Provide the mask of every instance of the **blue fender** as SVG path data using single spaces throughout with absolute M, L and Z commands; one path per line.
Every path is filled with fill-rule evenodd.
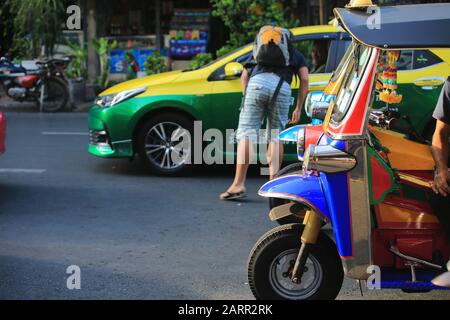
M 329 211 L 327 206 L 326 199 L 323 192 L 320 180 L 318 177 L 305 173 L 285 176 L 269 181 L 261 187 L 258 193 L 260 196 L 277 198 L 290 200 L 306 204 L 306 205 L 326 218 L 330 219 Z
M 259 191 L 259 195 L 266 197 L 270 197 L 290 200 L 304 204 L 318 213 L 333 223 L 333 231 L 334 237 L 338 251 L 341 257 L 349 257 L 353 256 L 353 247 L 351 227 L 351 217 L 348 200 L 348 179 L 346 173 L 341 173 L 329 175 L 320 172 L 320 177 L 306 173 L 284 176 L 270 181 L 263 185 Z
M 306 126 L 307 125 L 296 125 L 282 131 L 279 135 L 279 139 L 282 141 L 290 142 L 294 142 L 297 143 L 298 137 L 298 131 Z

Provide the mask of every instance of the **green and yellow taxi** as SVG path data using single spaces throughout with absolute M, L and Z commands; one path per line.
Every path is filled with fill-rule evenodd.
M 137 154 L 151 171 L 160 174 L 172 175 L 181 173 L 190 168 L 194 161 L 173 161 L 180 153 L 171 137 L 180 129 L 187 130 L 195 140 L 209 129 L 216 129 L 223 133 L 224 139 L 228 141 L 227 129 L 237 129 L 242 96 L 242 91 L 239 77 L 242 70 L 242 65 L 252 55 L 252 45 L 250 44 L 221 57 L 198 70 L 181 70 L 159 74 L 124 82 L 114 86 L 101 93 L 89 113 L 89 126 L 90 140 L 88 150 L 93 155 L 106 158 L 132 158 Z M 431 114 L 443 83 L 450 72 L 450 50 L 411 50 L 403 52 L 399 62 L 398 91 L 404 95 L 403 102 L 398 106 L 399 111 L 409 115 L 416 129 L 423 134 L 433 126 Z M 351 37 L 336 25 L 297 27 L 291 30 L 294 36 L 294 46 L 302 52 L 310 68 L 309 89 L 312 93 L 323 91 L 351 42 Z M 216 151 L 215 158 L 233 158 L 235 149 L 224 148 Z M 321 56 L 326 57 L 319 66 L 312 64 L 313 51 L 322 48 Z M 297 79 L 292 82 L 294 107 L 299 84 Z M 285 160 L 296 160 L 296 151 L 287 149 Z M 311 120 L 304 114 L 300 122 L 307 123 Z

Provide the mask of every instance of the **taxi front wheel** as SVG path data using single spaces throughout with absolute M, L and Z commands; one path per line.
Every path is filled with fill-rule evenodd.
M 137 152 L 147 168 L 152 172 L 161 175 L 165 175 L 172 176 L 185 174 L 192 170 L 191 159 L 191 139 L 193 131 L 193 121 L 182 115 L 174 113 L 164 113 L 152 117 L 145 122 L 138 131 L 137 140 Z

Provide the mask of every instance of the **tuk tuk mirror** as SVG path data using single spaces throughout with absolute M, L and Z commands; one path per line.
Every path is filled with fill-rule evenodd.
M 310 92 L 307 97 L 305 103 L 305 112 L 307 116 L 313 119 L 324 121 L 328 108 L 330 105 L 332 97 L 328 96 L 328 97 L 324 96 L 324 93 L 320 92 Z
M 324 101 L 324 93 L 320 91 L 312 91 L 314 92 L 309 92 L 305 100 L 304 109 L 307 116 L 311 118 L 312 116 L 312 107 L 315 103 L 320 101 Z
M 313 105 L 311 107 L 311 118 L 316 119 L 323 121 L 324 121 L 325 118 L 329 107 L 330 106 L 330 102 L 324 101 L 320 101 L 313 103 Z
M 242 64 L 235 62 L 231 62 L 227 64 L 226 63 L 224 70 L 224 78 L 228 80 L 230 80 L 235 79 L 240 77 L 242 73 L 244 68 Z

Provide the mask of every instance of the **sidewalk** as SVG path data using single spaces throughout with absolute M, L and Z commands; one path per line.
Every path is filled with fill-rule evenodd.
M 39 112 L 39 111 L 35 103 L 31 102 L 19 102 L 15 101 L 3 94 L 3 92 L 0 92 L 0 111 L 3 112 Z M 88 112 L 92 106 L 94 102 L 84 102 L 82 103 L 77 103 L 74 109 L 71 110 L 68 104 L 65 109 L 60 112 Z

